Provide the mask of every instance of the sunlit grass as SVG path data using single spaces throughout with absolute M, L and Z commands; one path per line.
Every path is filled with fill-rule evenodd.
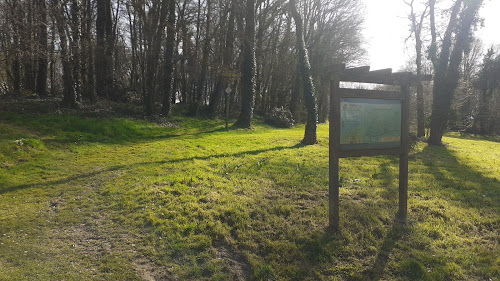
M 398 197 L 398 160 L 390 157 L 341 159 L 341 233 L 333 235 L 327 230 L 328 196 L 328 126 L 319 125 L 319 144 L 312 146 L 300 146 L 304 127 L 277 130 L 257 123 L 253 130 L 225 130 L 223 121 L 193 119 L 176 117 L 163 124 L 126 119 L 111 120 L 83 118 L 70 115 L 29 116 L 3 115 L 0 124 L 0 280 L 137 280 L 162 277 L 184 280 L 230 280 L 245 279 L 268 280 L 484 280 L 500 278 L 499 232 L 500 228 L 500 142 L 455 136 L 445 137 L 446 147 L 430 147 L 421 143 L 410 157 L 409 217 L 407 226 L 399 226 L 394 223 Z

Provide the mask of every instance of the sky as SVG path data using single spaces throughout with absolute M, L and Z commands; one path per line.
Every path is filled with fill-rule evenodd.
M 365 46 L 368 53 L 367 62 L 371 67 L 372 70 L 387 68 L 392 68 L 394 72 L 402 68 L 406 63 L 414 52 L 414 45 L 410 42 L 405 45 L 404 41 L 410 35 L 408 15 L 410 11 L 409 7 L 400 0 L 363 0 L 366 6 L 366 11 L 364 35 L 367 42 Z M 477 35 L 484 41 L 485 48 L 495 44 L 500 44 L 500 16 L 497 15 L 500 10 L 500 0 L 484 0 L 484 4 L 479 12 L 484 21 L 484 27 L 477 31 Z

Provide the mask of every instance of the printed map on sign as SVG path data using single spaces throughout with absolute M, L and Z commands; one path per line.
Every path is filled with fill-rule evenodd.
M 395 100 L 372 99 L 352 98 L 341 98 L 340 103 L 341 116 L 340 121 L 341 125 L 340 132 L 340 140 L 341 150 L 380 148 L 395 148 L 400 147 L 401 129 L 401 100 Z

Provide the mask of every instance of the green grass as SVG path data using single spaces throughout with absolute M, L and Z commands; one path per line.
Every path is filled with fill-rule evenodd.
M 398 195 L 398 160 L 390 157 L 378 157 L 341 159 L 341 232 L 333 235 L 327 230 L 328 196 L 328 126 L 319 125 L 318 145 L 300 146 L 304 126 L 283 130 L 274 129 L 258 123 L 253 130 L 225 130 L 223 121 L 174 117 L 165 125 L 130 119 L 94 119 L 68 115 L 31 115 L 1 114 L 0 119 L 0 280 L 152 280 L 161 278 L 179 280 L 500 280 L 500 141 L 451 135 L 444 138 L 445 147 L 430 147 L 421 143 L 410 157 L 408 224 L 404 226 L 394 224 Z

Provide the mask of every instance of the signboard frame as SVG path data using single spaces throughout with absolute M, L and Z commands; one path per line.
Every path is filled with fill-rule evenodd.
M 329 134 L 330 138 L 329 145 L 329 227 L 335 231 L 340 231 L 339 220 L 339 159 L 347 157 L 373 156 L 380 155 L 392 155 L 399 156 L 399 208 L 397 216 L 397 220 L 402 223 L 406 222 L 407 210 L 408 188 L 408 170 L 409 116 L 409 91 L 410 85 L 432 80 L 432 76 L 428 75 L 414 75 L 409 72 L 392 73 L 392 69 L 386 69 L 374 71 L 369 71 L 370 67 L 368 66 L 346 69 L 344 64 L 338 64 L 330 67 L 329 71 L 331 75 L 330 82 L 330 95 Z M 378 149 L 355 149 L 349 150 L 341 149 L 340 140 L 341 117 L 340 106 L 340 102 L 341 98 L 379 99 L 384 100 L 401 100 L 401 127 L 400 146 L 396 148 Z M 347 82 L 371 83 L 398 86 L 400 91 L 387 91 L 360 89 L 340 88 L 340 81 Z

